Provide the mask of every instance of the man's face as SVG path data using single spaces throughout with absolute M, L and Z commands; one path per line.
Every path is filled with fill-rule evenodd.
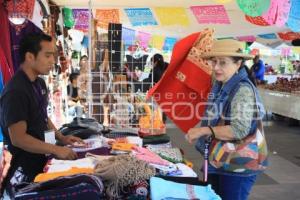
M 55 51 L 56 51 L 55 47 L 54 42 L 43 41 L 39 44 L 41 45 L 41 50 L 39 51 L 32 64 L 34 71 L 35 71 L 40 75 L 48 75 L 51 70 L 52 70 L 55 63 Z

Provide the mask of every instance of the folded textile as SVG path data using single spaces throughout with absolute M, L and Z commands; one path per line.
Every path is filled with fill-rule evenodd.
M 34 192 L 38 192 L 50 190 L 62 189 L 70 187 L 76 185 L 80 183 L 88 183 L 95 186 L 97 190 L 101 193 L 103 192 L 104 188 L 102 181 L 102 179 L 98 176 L 91 174 L 75 174 L 77 175 L 66 176 L 60 177 L 50 180 L 38 183 L 24 183 L 16 186 L 16 191 L 16 195 L 25 193 Z
M 160 157 L 173 163 L 181 163 L 183 162 L 183 158 L 181 152 L 179 148 L 155 148 L 147 147 L 149 150 L 159 155 Z
M 45 173 L 41 173 L 36 176 L 34 180 L 34 182 L 41 182 L 50 180 L 58 177 L 74 175 L 75 174 L 86 174 L 84 173 L 90 174 L 94 173 L 94 169 L 92 168 L 72 168 L 69 170 L 61 172 Z
M 106 147 L 100 147 L 102 148 L 92 149 L 94 150 L 89 150 L 85 152 L 77 152 L 77 154 L 78 158 L 82 158 L 86 157 L 86 154 L 89 153 L 97 155 L 110 155 L 110 148 Z
M 152 177 L 150 180 L 151 200 L 173 199 L 191 199 L 212 200 L 221 200 L 221 199 L 214 191 L 211 187 L 211 185 L 205 186 L 194 185 L 190 185 L 179 183 L 168 181 L 161 178 L 156 177 Z
M 156 154 L 145 148 L 139 147 L 134 147 L 133 149 L 133 153 L 135 157 L 148 163 L 156 164 L 161 165 L 168 166 L 170 163 L 162 158 Z
M 170 137 L 166 134 L 162 134 L 164 135 L 159 135 L 149 136 L 143 137 L 143 145 L 152 144 L 161 144 L 170 142 Z
M 193 169 L 182 163 L 177 163 L 176 165 L 178 169 L 183 173 L 179 175 L 173 175 L 175 176 L 190 177 L 197 177 L 197 174 L 195 173 Z
M 91 184 L 87 183 L 80 183 L 76 185 L 75 185 L 65 188 L 57 188 L 54 190 L 49 190 L 37 192 L 23 193 L 15 196 L 15 200 L 26 200 L 41 199 L 62 200 L 60 199 L 68 200 L 72 200 L 93 199 L 102 199 L 103 194 L 98 190 L 98 188 Z
M 112 146 L 112 150 L 121 151 L 131 152 L 133 147 L 135 147 L 135 146 L 134 144 L 124 143 L 114 143 Z
M 103 180 L 107 182 L 107 187 L 106 194 L 111 198 L 119 198 L 123 189 L 128 186 L 143 180 L 147 180 L 151 177 L 155 175 L 155 169 L 147 164 L 146 162 L 139 160 L 132 156 L 128 155 L 118 155 L 105 160 L 98 163 L 95 169 L 95 173 L 100 176 Z
M 67 171 L 75 167 L 78 168 L 91 168 L 93 169 L 96 165 L 96 164 L 93 159 L 89 158 L 81 158 L 83 159 L 71 160 L 63 160 L 51 159 L 46 168 L 47 168 L 47 173 Z

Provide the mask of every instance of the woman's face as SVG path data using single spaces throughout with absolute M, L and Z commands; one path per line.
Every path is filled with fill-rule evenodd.
M 208 58 L 208 63 L 212 68 L 214 75 L 215 79 L 224 83 L 230 79 L 238 70 L 241 64 L 241 61 L 235 62 L 234 61 L 231 57 L 213 57 L 209 59 Z

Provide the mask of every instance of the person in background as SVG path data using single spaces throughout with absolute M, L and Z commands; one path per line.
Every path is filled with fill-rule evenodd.
M 160 54 L 156 54 L 151 58 L 151 62 L 153 63 L 153 82 L 154 84 L 158 82 L 161 78 L 166 70 L 168 65 L 169 64 L 165 62 L 163 56 Z M 152 74 L 150 74 L 149 78 L 152 78 Z
M 49 130 L 53 130 L 53 136 L 64 145 L 73 145 L 75 142 L 84 143 L 80 138 L 72 136 L 64 136 L 58 131 L 47 114 L 48 98 L 48 92 L 45 81 L 38 76 L 43 75 L 48 75 L 53 68 L 55 61 L 54 57 L 55 51 L 55 46 L 51 37 L 44 34 L 29 34 L 20 42 L 20 68 L 5 87 L 0 98 L 0 123 L 4 136 L 4 144 L 7 145 L 8 150 L 12 155 L 11 165 L 6 178 L 3 183 L 4 188 L 11 197 L 14 186 L 23 182 L 32 182 L 36 175 L 42 172 L 47 160 L 46 155 L 51 154 L 60 159 L 69 160 L 76 159 L 77 155 L 71 148 L 59 146 L 45 142 L 45 132 Z
M 255 78 L 258 84 L 262 83 L 264 82 L 264 78 L 265 68 L 263 61 L 261 60 L 259 55 L 256 55 L 253 60 L 253 64 L 254 63 L 251 68 L 251 72 L 252 70 L 255 75 Z
M 244 49 L 245 44 L 236 40 L 228 39 L 214 41 L 212 47 L 211 51 L 198 55 L 207 61 L 208 65 L 211 66 L 215 81 L 212 88 L 205 114 L 201 122 L 201 128 L 191 128 L 186 135 L 186 139 L 191 143 L 197 141 L 197 148 L 201 153 L 209 149 L 204 148 L 203 141 L 207 138 L 212 137 L 222 141 L 238 141 L 253 133 L 253 130 L 256 130 L 258 125 L 257 119 L 263 116 L 254 117 L 256 112 L 253 108 L 254 105 L 263 106 L 258 98 L 254 98 L 259 95 L 255 86 L 255 82 L 247 68 L 244 64 L 244 60 L 253 58 L 252 56 L 241 51 Z M 212 186 L 216 193 L 220 196 L 222 200 L 247 200 L 252 187 L 256 181 L 257 176 L 260 171 L 246 172 L 241 170 L 238 172 L 227 171 L 223 168 L 216 168 L 209 161 L 208 168 L 208 181 Z M 252 154 L 251 148 L 247 153 Z M 261 106 L 259 109 L 264 110 Z
M 72 117 L 73 116 L 81 117 L 83 113 L 83 108 L 81 104 L 80 103 L 81 97 L 80 99 L 79 93 L 78 82 L 78 78 L 79 74 L 77 73 L 71 73 L 69 77 L 70 84 L 67 87 L 68 103 L 69 109 L 69 113 Z

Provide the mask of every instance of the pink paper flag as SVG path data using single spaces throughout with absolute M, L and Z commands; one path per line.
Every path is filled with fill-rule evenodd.
M 138 30 L 137 37 L 138 41 L 139 41 L 141 46 L 145 48 L 147 48 L 150 40 L 151 38 L 151 34 L 139 31 Z
M 281 51 L 281 55 L 284 56 L 289 56 L 291 52 L 291 47 L 285 47 L 287 48 L 282 48 Z
M 276 24 L 274 25 L 280 26 L 284 26 L 286 21 L 288 20 L 290 8 L 290 1 L 288 0 L 271 0 L 271 3 L 268 11 L 264 14 L 262 16 L 265 20 L 266 21 L 271 25 Z
M 194 6 L 190 7 L 190 8 L 195 16 L 199 24 L 230 24 L 230 21 L 228 17 L 227 13 L 224 6 L 222 5 L 211 5 L 207 6 Z
M 251 35 L 249 36 L 241 36 L 236 38 L 240 41 L 251 42 L 252 42 L 256 41 L 256 37 Z

